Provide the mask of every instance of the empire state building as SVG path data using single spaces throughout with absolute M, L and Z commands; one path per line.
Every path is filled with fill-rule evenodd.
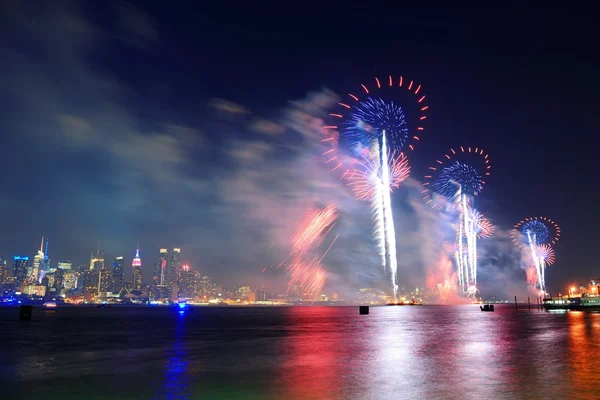
M 142 264 L 140 256 L 139 242 L 138 241 L 136 253 L 132 263 L 133 274 L 132 285 L 133 289 L 142 289 L 143 284 L 142 279 Z

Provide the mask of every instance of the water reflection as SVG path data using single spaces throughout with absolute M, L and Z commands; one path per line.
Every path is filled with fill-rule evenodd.
M 187 370 L 190 363 L 188 355 L 188 350 L 184 344 L 186 316 L 186 312 L 182 310 L 178 311 L 173 334 L 174 340 L 172 347 L 169 351 L 168 358 L 165 368 L 165 378 L 163 387 L 164 391 L 164 398 L 171 400 L 179 400 L 190 399 L 189 377 Z
M 598 373 L 598 367 L 597 363 L 598 353 L 600 349 L 598 336 L 600 333 L 600 314 L 594 313 L 570 312 L 568 316 L 569 326 L 569 339 L 568 343 L 569 353 L 569 361 L 568 376 L 571 383 L 573 397 L 581 396 L 582 394 L 589 393 L 597 387 Z M 595 395 L 600 396 L 596 391 Z
M 429 307 L 372 307 L 370 315 L 360 316 L 356 307 L 302 307 L 275 309 L 244 308 L 204 309 L 180 315 L 174 310 L 102 310 L 64 310 L 68 320 L 36 320 L 37 325 L 0 324 L 0 366 L 3 398 L 139 398 L 174 399 L 207 398 L 247 399 L 486 399 L 597 398 L 596 371 L 600 369 L 600 314 L 572 312 L 562 314 L 497 307 L 495 313 L 481 313 L 476 305 Z M 27 396 L 11 396 L 26 387 Z
M 281 386 L 281 390 L 276 390 L 274 394 L 276 398 L 301 399 L 324 399 L 339 398 L 340 382 L 347 363 L 352 361 L 347 359 L 351 350 L 347 348 L 344 328 L 340 322 L 340 311 L 330 307 L 297 307 L 286 310 L 285 317 L 285 326 L 286 336 L 281 343 L 281 351 L 284 355 L 276 379 L 276 384 Z

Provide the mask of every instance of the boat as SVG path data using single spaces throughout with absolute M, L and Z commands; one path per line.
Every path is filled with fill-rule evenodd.
M 51 310 L 55 310 L 57 306 L 56 302 L 47 302 L 43 303 L 43 308 L 46 309 Z
M 492 304 L 486 304 L 482 306 L 480 306 L 481 311 L 484 312 L 494 312 L 494 305 Z
M 552 297 L 543 298 L 543 306 L 547 311 L 560 310 L 585 311 L 600 311 L 600 295 L 596 293 L 584 293 L 580 295 L 575 295 Z

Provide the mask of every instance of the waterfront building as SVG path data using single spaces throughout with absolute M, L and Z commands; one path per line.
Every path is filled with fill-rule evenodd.
M 246 300 L 250 298 L 250 294 L 251 290 L 250 286 L 244 285 L 242 286 L 241 286 L 239 290 L 240 292 L 240 297 L 242 300 Z
M 30 296 L 38 296 L 42 297 L 46 295 L 47 289 L 47 287 L 42 285 L 26 285 L 28 286 L 24 286 L 22 293 L 23 293 Z

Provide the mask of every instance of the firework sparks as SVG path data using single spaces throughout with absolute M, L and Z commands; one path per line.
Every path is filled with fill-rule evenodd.
M 513 243 L 519 248 L 523 249 L 527 265 L 527 281 L 538 288 L 542 293 L 546 293 L 545 276 L 545 268 L 554 263 L 555 259 L 554 251 L 551 245 L 555 244 L 559 240 L 560 234 L 560 227 L 552 220 L 545 217 L 532 217 L 521 221 L 515 225 L 515 229 L 511 233 Z
M 326 251 L 321 255 L 313 255 L 313 253 L 323 242 L 337 221 L 338 214 L 334 206 L 329 205 L 321 209 L 316 210 L 309 215 L 293 236 L 292 251 L 286 260 L 290 259 L 286 269 L 289 277 L 288 290 L 297 284 L 303 296 L 312 300 L 316 300 L 321 293 L 327 277 L 327 273 L 321 264 L 322 260 L 329 251 L 337 239 L 337 235 Z
M 441 160 L 436 160 L 437 165 L 429 166 L 430 174 L 425 176 L 425 188 L 422 192 L 424 200 L 433 207 L 441 209 L 442 205 L 434 201 L 432 194 L 434 193 L 452 201 L 450 206 L 446 207 L 447 211 L 456 212 L 456 221 L 454 225 L 457 232 L 454 259 L 457 271 L 458 283 L 465 297 L 474 297 L 477 293 L 477 239 L 488 238 L 494 233 L 494 228 L 490 221 L 474 208 L 474 199 L 481 191 L 485 183 L 484 176 L 489 176 L 490 165 L 488 156 L 483 150 L 476 147 L 460 147 L 458 151 L 451 148 L 449 153 Z M 464 157 L 470 156 L 472 160 L 467 163 L 454 159 L 459 156 Z M 472 162 L 475 157 L 479 160 L 480 167 L 476 168 Z
M 447 255 L 452 253 L 452 246 L 446 244 L 436 265 L 427 272 L 426 283 L 427 288 L 437 293 L 438 299 L 441 304 L 448 304 L 451 300 L 456 291 L 457 275 L 453 270 L 452 259 Z
M 358 163 L 358 167 L 349 171 L 345 177 L 349 181 L 348 185 L 351 186 L 356 199 L 370 201 L 376 196 L 376 189 L 374 183 L 382 180 L 382 168 L 380 168 L 379 153 L 373 154 L 371 150 L 361 153 L 362 160 Z M 391 192 L 396 188 L 409 176 L 410 170 L 407 157 L 402 153 L 397 154 L 394 152 L 388 153 L 389 186 Z
M 348 141 L 351 149 L 359 152 L 369 145 L 373 140 L 377 140 L 382 131 L 386 131 L 391 142 L 399 148 L 403 148 L 409 136 L 406 118 L 405 114 L 401 106 L 392 101 L 386 102 L 380 98 L 367 97 L 366 99 L 356 104 L 351 111 L 347 120 L 343 123 L 344 129 L 342 134 Z

